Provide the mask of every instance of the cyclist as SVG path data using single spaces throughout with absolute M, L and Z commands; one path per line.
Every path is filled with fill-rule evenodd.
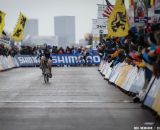
M 42 66 L 40 67 L 44 67 L 45 60 L 46 62 L 47 60 L 47 64 L 50 74 L 50 79 L 52 76 L 52 61 L 51 52 L 48 46 L 46 45 L 48 44 L 44 44 L 43 56 L 42 56 L 41 60 L 41 64 Z

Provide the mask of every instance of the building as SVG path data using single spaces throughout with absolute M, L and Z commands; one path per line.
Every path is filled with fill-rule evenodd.
M 25 37 L 29 35 L 30 36 L 38 36 L 39 34 L 38 23 L 38 19 L 28 19 L 25 27 L 24 36 Z
M 75 16 L 57 16 L 55 17 L 54 18 L 54 28 L 55 36 L 58 36 L 58 40 L 59 42 L 58 46 L 60 46 L 64 47 L 69 46 L 75 43 Z
M 35 45 L 33 46 L 38 45 L 44 45 L 46 43 L 48 45 L 54 46 L 58 46 L 58 37 L 56 36 L 33 36 L 31 37 L 30 37 L 25 41 L 24 45 Z
M 88 45 L 88 41 L 87 41 L 84 39 L 80 39 L 79 42 L 79 46 L 87 46 Z

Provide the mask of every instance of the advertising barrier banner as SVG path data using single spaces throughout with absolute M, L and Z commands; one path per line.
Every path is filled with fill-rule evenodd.
M 61 55 L 56 54 L 58 55 L 53 55 L 52 57 L 52 61 L 53 65 L 74 65 L 87 64 L 94 65 L 92 64 L 99 65 L 101 61 L 101 60 L 99 56 L 97 55 L 90 55 L 85 58 L 83 56 L 79 55 L 72 55 L 66 54 L 68 55 L 64 54 L 65 55 L 61 54 Z
M 92 65 L 99 65 L 101 61 L 100 57 L 97 55 L 90 55 L 85 58 L 84 57 L 80 55 L 64 54 L 55 54 L 53 55 L 52 56 L 52 65 L 79 65 L 83 64 Z M 16 58 L 17 61 L 20 66 L 25 67 L 29 67 L 39 65 L 40 61 L 37 58 L 37 56 L 25 55 L 17 55 Z
M 26 55 L 18 55 L 16 56 L 15 56 L 17 61 L 19 65 L 19 66 L 24 67 L 30 67 L 38 65 L 40 63 L 36 56 Z

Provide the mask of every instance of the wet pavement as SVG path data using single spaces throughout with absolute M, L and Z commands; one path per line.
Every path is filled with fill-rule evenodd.
M 49 84 L 45 84 L 41 72 L 38 68 L 20 68 L 0 73 L 0 130 L 134 130 L 134 126 L 143 126 L 144 123 L 151 122 L 155 122 L 155 119 L 153 115 L 150 111 L 146 109 L 142 109 L 139 104 L 135 104 L 132 102 L 132 98 L 126 95 L 117 88 L 113 86 L 108 84 L 99 73 L 97 70 L 97 67 L 64 67 L 62 68 L 53 68 L 53 78 L 51 79 Z

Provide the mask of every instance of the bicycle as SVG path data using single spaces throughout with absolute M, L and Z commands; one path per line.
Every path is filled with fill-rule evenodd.
M 44 82 L 47 83 L 49 82 L 50 74 L 49 68 L 47 64 L 48 60 L 46 59 L 45 58 L 42 69 L 42 73 L 44 77 Z

